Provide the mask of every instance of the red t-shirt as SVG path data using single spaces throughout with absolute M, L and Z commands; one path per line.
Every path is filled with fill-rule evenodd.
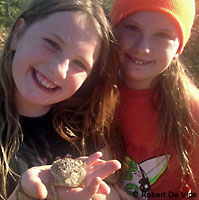
M 120 94 L 120 103 L 117 110 L 117 116 L 124 140 L 126 146 L 127 156 L 125 164 L 127 168 L 127 172 L 125 176 L 125 180 L 122 187 L 131 195 L 136 195 L 138 194 L 144 198 L 148 197 L 148 199 L 174 199 L 179 200 L 188 195 L 186 192 L 188 192 L 190 187 L 181 183 L 181 173 L 180 166 L 177 160 L 177 158 L 173 150 L 171 149 L 162 148 L 161 150 L 157 148 L 157 110 L 151 102 L 152 94 L 152 90 L 132 90 L 121 85 L 119 86 Z M 195 160 L 194 166 L 198 173 L 199 169 L 199 149 L 197 149 L 198 158 L 197 163 Z M 192 193 L 192 197 L 198 196 L 194 199 L 199 199 L 199 194 Z M 188 177 L 187 179 L 187 185 L 189 184 Z

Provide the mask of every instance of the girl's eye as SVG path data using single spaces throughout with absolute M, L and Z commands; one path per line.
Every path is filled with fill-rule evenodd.
M 138 32 L 139 30 L 136 26 L 132 25 L 126 25 L 126 29 L 130 30 L 128 31 Z
M 78 60 L 74 60 L 73 63 L 81 68 L 86 71 L 88 71 L 87 67 L 80 61 Z
M 51 48 L 58 50 L 60 49 L 59 45 L 55 42 L 49 39 L 46 38 L 44 39 Z
M 166 33 L 161 32 L 156 34 L 157 37 L 166 38 L 170 38 L 170 36 Z

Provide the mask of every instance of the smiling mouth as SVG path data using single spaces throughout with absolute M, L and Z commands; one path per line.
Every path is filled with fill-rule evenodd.
M 128 55 L 127 56 L 131 61 L 132 62 L 137 65 L 146 65 L 152 63 L 152 61 L 146 61 L 138 59 L 135 58 Z
M 54 90 L 58 89 L 58 86 L 48 80 L 38 71 L 34 69 L 33 68 L 33 73 L 35 80 L 36 78 L 37 83 L 44 87 L 46 89 L 50 90 Z

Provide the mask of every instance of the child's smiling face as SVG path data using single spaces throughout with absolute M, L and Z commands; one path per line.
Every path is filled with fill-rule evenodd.
M 86 15 L 80 12 L 57 12 L 40 21 L 33 24 L 23 33 L 23 29 L 26 23 L 22 20 L 17 26 L 11 44 L 11 48 L 16 52 L 13 59 L 12 70 L 13 76 L 16 87 L 16 105 L 20 114 L 31 115 L 31 110 L 37 110 L 40 112 L 45 112 L 50 109 L 51 105 L 66 99 L 70 97 L 79 89 L 90 73 L 100 53 L 101 43 L 100 39 L 89 22 Z
M 135 89 L 146 89 L 151 87 L 152 81 L 168 67 L 175 56 L 177 56 L 177 51 L 180 44 L 179 40 L 179 35 L 178 30 L 176 24 L 172 21 L 170 17 L 165 14 L 159 12 L 151 11 L 141 11 L 133 14 L 124 19 L 117 27 L 117 36 L 119 43 L 120 65 L 120 73 L 121 79 L 127 87 Z

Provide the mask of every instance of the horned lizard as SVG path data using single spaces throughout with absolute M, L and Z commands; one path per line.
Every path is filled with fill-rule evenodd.
M 50 185 L 50 188 L 53 196 L 53 200 L 57 198 L 57 194 L 55 188 L 55 186 L 66 186 L 72 188 L 76 187 L 82 184 L 82 183 L 85 178 L 86 174 L 86 170 L 84 168 L 85 164 L 86 163 L 78 159 L 66 158 L 62 158 L 64 159 L 59 159 L 53 162 L 51 167 L 50 170 L 51 174 L 54 176 L 54 180 L 53 181 Z

